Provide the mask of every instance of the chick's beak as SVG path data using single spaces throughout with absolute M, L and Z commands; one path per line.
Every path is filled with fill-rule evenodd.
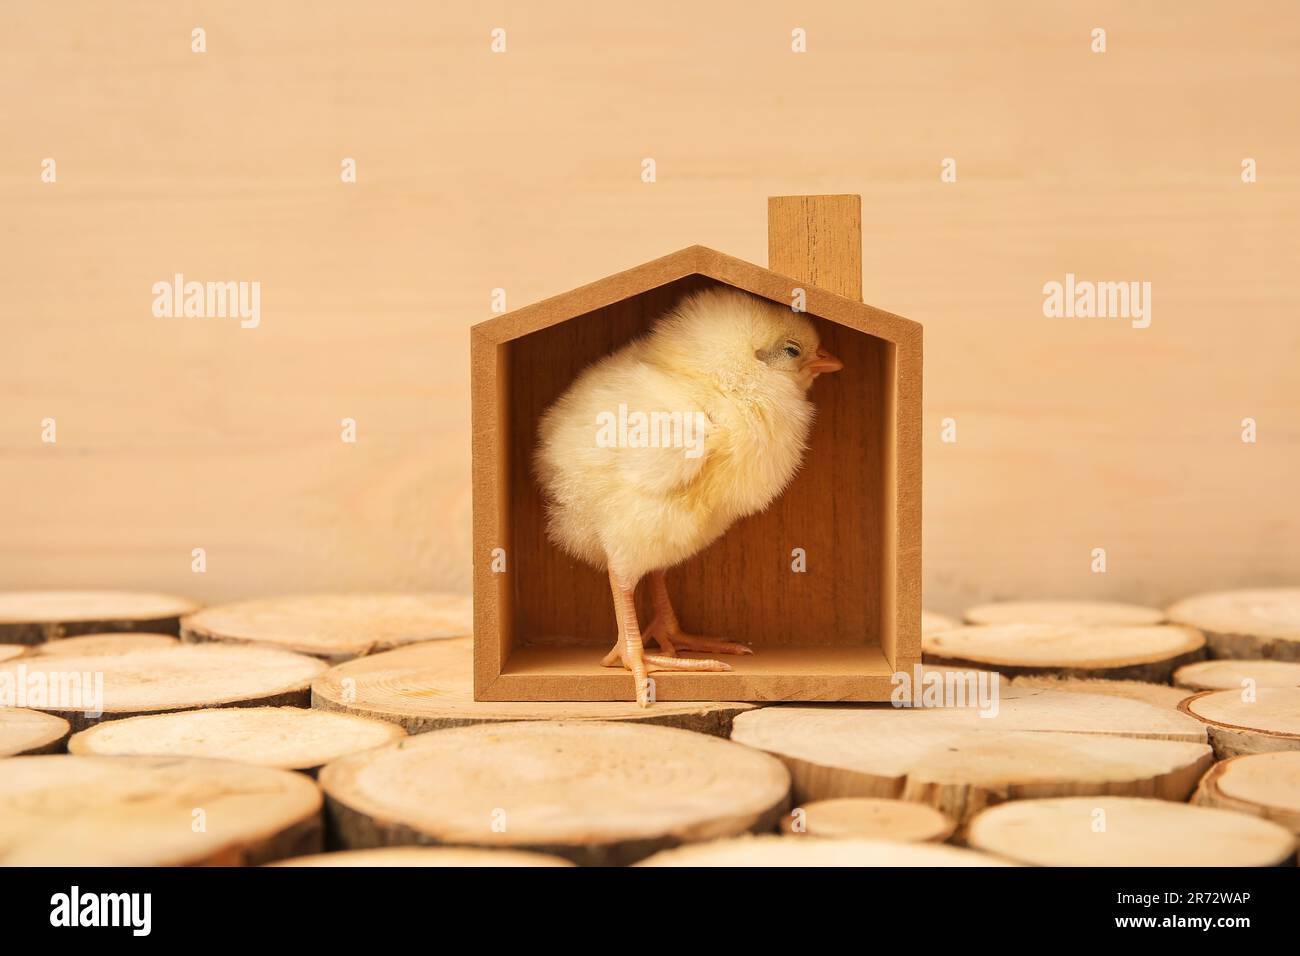
M 824 349 L 819 348 L 814 359 L 805 366 L 806 370 L 811 372 L 814 379 L 821 374 L 831 373 L 841 370 L 844 366 L 842 361 Z

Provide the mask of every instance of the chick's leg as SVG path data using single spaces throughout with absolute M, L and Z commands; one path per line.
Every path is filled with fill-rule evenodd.
M 695 636 L 682 632 L 667 591 L 665 571 L 659 570 L 651 573 L 652 594 L 655 616 L 645 633 L 645 637 L 654 639 L 667 654 L 675 654 L 680 650 L 727 654 L 749 655 L 754 653 L 749 646 L 735 642 Z
M 715 660 L 682 659 L 670 656 L 650 655 L 645 654 L 635 606 L 635 581 L 629 582 L 621 581 L 611 568 L 609 578 L 619 632 L 616 644 L 601 662 L 605 666 L 616 666 L 620 663 L 633 673 L 637 702 L 642 707 L 649 707 L 650 691 L 649 669 L 668 670 L 726 671 L 731 669 L 729 665 Z

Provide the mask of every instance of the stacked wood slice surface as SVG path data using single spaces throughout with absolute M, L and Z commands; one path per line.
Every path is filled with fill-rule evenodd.
M 1018 801 L 989 809 L 975 817 L 967 831 L 967 843 L 973 848 L 1023 863 L 1044 866 L 1154 866 L 1177 867 L 1206 866 L 1276 866 L 1288 862 L 1295 854 L 1295 836 L 1280 825 L 1246 814 L 1168 801 L 1109 796 Z
M 959 626 L 959 622 L 949 616 L 933 612 L 923 610 L 921 617 L 921 629 L 923 634 L 932 634 Z
M 641 862 L 640 866 L 673 867 L 964 867 L 1008 866 L 1009 862 L 986 854 L 956 847 L 923 843 L 905 843 L 864 839 L 796 840 L 772 836 L 750 836 L 689 845 L 660 852 Z
M 270 864 L 275 867 L 573 867 L 573 862 L 561 858 L 535 853 L 498 849 L 489 850 L 466 847 L 436 847 L 400 846 L 365 850 L 341 851 L 294 858 Z
M 315 680 L 312 690 L 313 707 L 393 721 L 413 734 L 481 723 L 529 720 L 585 720 L 622 721 L 670 726 L 726 737 L 735 715 L 756 709 L 754 704 L 731 702 L 688 702 L 658 701 L 646 709 L 633 702 L 480 702 L 473 700 L 473 671 L 472 640 L 464 639 L 424 643 L 356 660 L 335 667 Z
M 1161 623 L 1166 620 L 1165 612 L 1156 608 L 1118 602 L 1065 600 L 1034 600 L 1030 601 L 1008 601 L 985 604 L 970 608 L 964 614 L 965 623 L 976 625 L 1025 624 L 1029 623 L 1083 626 L 1141 626 Z
M 995 669 L 1011 676 L 1048 673 L 1063 676 L 1167 683 L 1174 669 L 1204 656 L 1205 638 L 1193 628 L 1164 625 L 1087 625 L 1052 623 L 972 625 L 922 637 L 926 663 L 954 667 L 978 667 Z
M 339 713 L 295 707 L 242 707 L 238 708 L 194 710 L 102 722 L 75 735 L 68 743 L 69 753 L 91 755 L 170 755 L 224 759 L 255 765 L 312 772 L 331 761 L 350 754 L 382 746 L 405 736 L 405 731 L 395 724 Z
M 123 653 L 68 655 L 28 655 L 0 665 L 0 680 L 16 681 L 21 673 L 29 696 L 16 704 L 64 716 L 77 731 L 100 720 L 218 706 L 306 706 L 309 702 L 311 681 L 328 668 L 318 659 L 265 647 L 206 646 L 180 646 Z M 46 696 L 38 702 L 31 699 L 32 690 L 46 688 Z
M 1244 690 L 1204 691 L 1190 697 L 1179 706 L 1182 711 L 1200 720 L 1206 725 L 1216 756 L 1222 759 L 1241 755 L 1300 749 L 1300 688 L 1284 687 L 1262 687 L 1249 691 Z
M 903 842 L 943 842 L 953 834 L 956 824 L 954 820 L 928 806 L 903 800 L 872 798 L 843 798 L 813 802 L 795 809 L 782 819 L 781 828 L 786 835 L 836 839 L 864 839 Z
M 1259 659 L 1220 659 L 1193 663 L 1179 668 L 1173 676 L 1174 684 L 1190 691 L 1241 689 L 1251 686 L 1262 687 L 1300 687 L 1300 662 Z
M 8 757 L 26 754 L 40 754 L 56 752 L 61 749 L 70 731 L 70 724 L 62 718 L 41 712 L 20 708 L 0 707 L 0 757 Z
M 169 757 L 93 757 L 54 755 L 11 757 L 0 765 L 0 865 L 30 866 L 254 865 L 321 850 L 321 796 L 313 780 L 302 774 L 223 761 Z
M 1207 636 L 1213 658 L 1271 659 L 1300 662 L 1300 587 L 1214 592 L 1193 596 L 1173 604 L 1167 611 L 1170 620 L 1200 629 Z
M 122 631 L 149 631 L 170 634 L 178 634 L 179 618 L 196 610 L 198 606 L 188 599 L 164 594 L 110 591 L 0 591 L 0 643 L 34 644 L 80 634 Z
M 7 644 L 0 644 L 0 663 L 23 655 L 29 651 L 29 645 Z
M 986 806 L 1008 800 L 1042 796 L 1117 793 L 1185 800 L 1212 761 L 1203 726 L 1174 710 L 1134 700 L 1048 690 L 1009 688 L 1002 693 L 994 716 L 982 717 L 976 707 L 904 709 L 883 705 L 766 708 L 736 717 L 732 740 L 777 755 L 791 771 L 797 803 L 843 797 L 900 798 L 925 803 L 962 823 Z
M 1201 780 L 1193 799 L 1197 804 L 1248 813 L 1270 819 L 1300 838 L 1300 751 L 1284 751 L 1234 757 L 1217 763 Z
M 103 655 L 129 653 L 142 650 L 157 650 L 179 647 L 178 637 L 169 635 L 139 632 L 130 633 L 91 634 L 55 640 L 33 646 L 30 653 L 42 655 Z
M 389 747 L 341 759 L 322 769 L 319 779 L 327 801 L 332 831 L 342 848 L 357 849 L 399 844 L 458 845 L 532 850 L 587 864 L 627 864 L 668 846 L 755 831 L 772 831 L 788 806 L 790 778 L 780 762 L 767 755 L 712 736 L 665 727 L 603 722 L 534 721 L 462 727 L 411 737 Z
M 265 645 L 318 657 L 335 663 L 417 642 L 473 635 L 472 599 L 460 594 L 317 594 L 248 601 L 210 607 L 184 618 L 181 635 L 188 642 L 215 641 Z
M 1193 692 L 1188 690 L 1163 684 L 1126 680 L 1113 680 L 1059 677 L 1054 675 L 1027 675 L 1014 678 L 1011 682 L 1011 687 L 1049 689 L 1077 693 L 1095 694 L 1141 701 L 1163 707 L 1175 708 Z

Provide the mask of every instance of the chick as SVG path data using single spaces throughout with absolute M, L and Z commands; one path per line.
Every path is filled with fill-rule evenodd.
M 752 654 L 747 645 L 683 633 L 666 590 L 665 571 L 704 550 L 741 517 L 763 510 L 784 490 L 800 466 L 815 412 L 806 392 L 818 375 L 842 369 L 841 361 L 819 347 L 818 333 L 805 315 L 732 288 L 714 287 L 689 296 L 657 321 L 649 333 L 586 368 L 541 418 L 535 467 L 546 503 L 548 537 L 568 554 L 607 571 L 619 629 L 614 646 L 601 663 L 631 670 L 638 704 L 649 706 L 649 670 L 731 670 L 719 660 L 677 657 L 678 650 L 722 654 Z M 633 600 L 636 586 L 649 575 L 655 617 L 642 633 Z M 653 639 L 663 654 L 646 654 L 643 642 Z

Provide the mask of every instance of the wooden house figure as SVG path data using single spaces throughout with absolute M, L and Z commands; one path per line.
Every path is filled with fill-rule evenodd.
M 677 613 L 687 631 L 753 644 L 753 656 L 728 657 L 730 672 L 652 672 L 658 700 L 803 701 L 888 701 L 896 671 L 911 675 L 920 658 L 922 327 L 912 321 L 861 303 L 861 229 L 858 195 L 770 198 L 768 269 L 697 245 L 472 327 L 474 638 L 474 697 L 493 701 L 634 700 L 633 682 L 627 670 L 599 666 L 617 633 L 606 575 L 566 555 L 547 538 L 543 503 L 532 467 L 539 417 L 586 366 L 641 334 L 685 294 L 719 283 L 789 306 L 801 302 L 829 351 L 843 359 L 844 371 L 819 379 L 809 394 L 818 410 L 808 452 L 796 479 L 765 511 L 737 522 L 718 542 L 667 575 Z M 651 619 L 644 585 L 637 594 L 642 624 Z

